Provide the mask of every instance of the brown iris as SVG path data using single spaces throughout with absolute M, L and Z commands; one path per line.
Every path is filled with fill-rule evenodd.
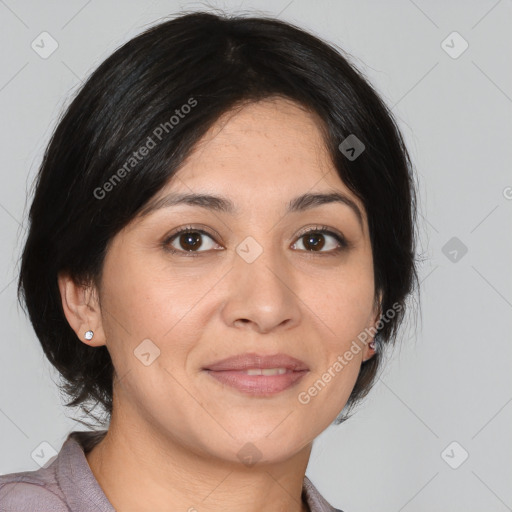
M 202 242 L 201 238 L 201 234 L 197 232 L 188 232 L 180 235 L 179 240 L 180 246 L 184 248 L 185 250 L 192 251 L 199 248 L 201 246 Z
M 323 234 L 319 233 L 312 233 L 314 234 L 309 234 L 304 237 L 304 247 L 308 250 L 313 249 L 314 251 L 322 249 L 325 244 L 325 239 Z

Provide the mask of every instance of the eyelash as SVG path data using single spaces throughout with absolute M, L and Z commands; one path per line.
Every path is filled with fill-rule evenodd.
M 297 240 L 302 238 L 311 233 L 320 234 L 325 234 L 333 237 L 338 243 L 340 247 L 327 251 L 314 251 L 300 250 L 311 255 L 330 256 L 334 256 L 351 247 L 351 244 L 340 234 L 333 231 L 326 226 L 315 226 L 304 231 L 298 236 Z M 202 229 L 195 228 L 192 226 L 186 226 L 177 230 L 163 241 L 163 245 L 165 250 L 170 253 L 187 257 L 196 257 L 201 256 L 202 253 L 207 253 L 211 251 L 186 251 L 173 248 L 170 243 L 181 234 L 189 232 L 198 233 L 202 234 L 214 239 L 214 235 Z

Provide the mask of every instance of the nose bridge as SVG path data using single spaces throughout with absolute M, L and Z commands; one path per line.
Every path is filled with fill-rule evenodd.
M 288 271 L 284 256 L 276 247 L 264 247 L 254 238 L 248 235 L 236 248 L 230 280 L 227 301 L 224 309 L 225 321 L 232 326 L 238 320 L 251 323 L 258 329 L 266 332 L 283 323 L 292 324 L 298 321 L 299 311 L 296 297 L 293 291 L 292 274 Z

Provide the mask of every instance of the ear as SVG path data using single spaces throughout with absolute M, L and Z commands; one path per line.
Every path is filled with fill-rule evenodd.
M 105 335 L 103 329 L 101 311 L 96 288 L 97 287 L 75 283 L 67 273 L 63 272 L 58 274 L 58 282 L 62 303 L 64 313 L 69 324 L 76 334 L 79 339 L 84 343 L 91 346 L 98 346 L 105 345 Z M 89 340 L 85 338 L 86 331 L 93 331 L 93 337 Z
M 376 329 L 382 314 L 382 293 L 381 291 L 375 301 L 373 313 L 373 322 L 371 326 Z M 364 362 L 370 359 L 375 355 L 376 351 L 369 346 L 370 343 L 375 340 L 375 336 L 371 336 L 367 339 L 362 352 L 362 361 Z

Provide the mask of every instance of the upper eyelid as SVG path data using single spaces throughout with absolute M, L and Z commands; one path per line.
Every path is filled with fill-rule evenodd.
M 188 232 L 199 232 L 202 234 L 206 234 L 212 238 L 216 238 L 222 240 L 221 235 L 215 230 L 211 228 L 205 226 L 199 225 L 197 226 L 183 226 L 174 230 L 171 234 L 165 235 L 164 242 L 168 243 L 180 234 Z M 209 232 L 212 231 L 213 233 Z
M 322 225 L 312 225 L 314 226 L 309 226 L 300 230 L 295 236 L 299 238 L 310 232 L 317 232 L 331 234 L 336 235 L 344 239 L 346 238 L 341 232 L 334 228 L 328 226 Z

